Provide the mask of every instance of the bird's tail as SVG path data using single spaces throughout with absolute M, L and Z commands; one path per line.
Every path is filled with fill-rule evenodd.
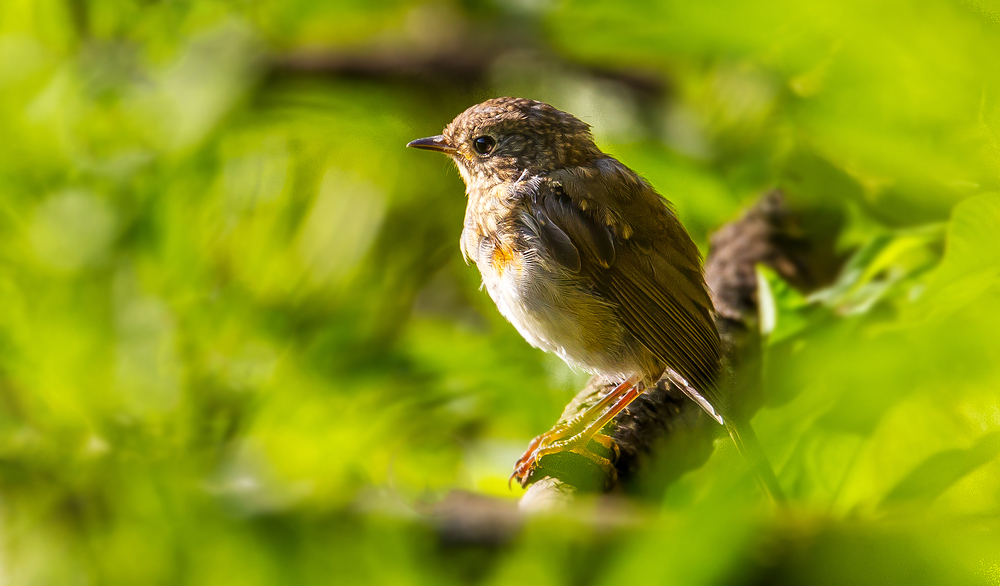
M 731 416 L 725 419 L 725 426 L 738 450 L 751 467 L 758 482 L 763 490 L 775 504 L 785 504 L 786 498 L 770 464 L 749 421 L 739 420 Z
M 730 414 L 723 418 L 706 398 L 689 384 L 686 379 L 668 367 L 665 374 L 670 380 L 714 419 L 725 426 L 742 457 L 749 463 L 761 488 L 775 504 L 785 503 L 786 499 L 770 464 L 749 421 Z

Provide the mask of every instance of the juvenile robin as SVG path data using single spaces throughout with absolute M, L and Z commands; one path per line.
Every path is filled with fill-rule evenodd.
M 441 152 L 454 159 L 466 185 L 468 201 L 460 247 L 465 258 L 479 268 L 485 287 L 500 311 L 531 345 L 556 354 L 570 365 L 601 376 L 618 385 L 582 415 L 535 438 L 515 466 L 512 478 L 526 486 L 533 467 L 543 456 L 565 450 L 583 452 L 588 441 L 610 442 L 599 430 L 661 377 L 667 377 L 720 424 L 725 424 L 744 455 L 750 442 L 751 462 L 760 460 L 759 448 L 749 428 L 732 417 L 722 391 L 721 345 L 715 324 L 713 304 L 703 276 L 701 254 L 667 202 L 643 178 L 596 146 L 587 124 L 543 102 L 503 96 L 471 107 L 454 119 L 440 135 L 412 141 L 406 146 Z M 772 473 L 764 483 L 770 491 L 780 491 Z

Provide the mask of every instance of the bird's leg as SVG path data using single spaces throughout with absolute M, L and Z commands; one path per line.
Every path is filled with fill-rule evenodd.
M 521 485 L 525 486 L 531 471 L 540 458 L 546 455 L 563 451 L 570 451 L 583 455 L 588 441 L 599 438 L 598 442 L 606 447 L 613 444 L 608 437 L 597 434 L 602 428 L 644 391 L 640 375 L 633 375 L 612 390 L 584 412 L 565 423 L 557 425 L 547 432 L 533 439 L 528 448 L 515 465 L 511 480 L 516 478 Z M 603 467 L 605 463 L 597 462 Z
M 603 396 L 599 401 L 581 413 L 565 423 L 558 424 L 545 433 L 534 438 L 515 466 L 515 475 L 526 464 L 533 464 L 535 452 L 544 445 L 576 436 L 588 422 L 598 417 L 618 400 L 621 396 L 629 391 L 637 383 L 638 377 L 633 377 L 623 382 Z

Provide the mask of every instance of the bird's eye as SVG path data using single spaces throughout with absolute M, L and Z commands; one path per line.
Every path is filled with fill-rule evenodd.
M 480 136 L 472 140 L 473 147 L 477 153 L 484 155 L 489 154 L 496 144 L 495 140 L 489 136 Z

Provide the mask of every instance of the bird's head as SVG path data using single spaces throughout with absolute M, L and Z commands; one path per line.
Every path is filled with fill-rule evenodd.
M 595 145 L 588 125 L 575 117 L 542 102 L 520 98 L 503 97 L 489 100 L 471 107 L 456 117 L 444 130 L 443 134 L 411 141 L 407 146 L 446 153 L 455 161 L 468 188 L 491 186 L 501 182 L 514 181 L 527 176 L 539 175 L 561 168 L 585 164 L 603 155 Z

